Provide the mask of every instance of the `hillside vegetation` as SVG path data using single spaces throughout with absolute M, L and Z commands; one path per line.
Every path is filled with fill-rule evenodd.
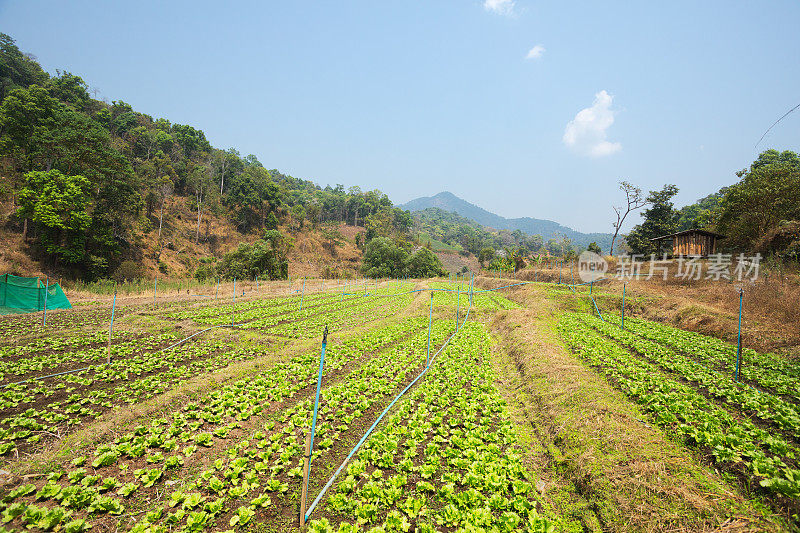
M 253 155 L 242 156 L 234 149 L 213 148 L 201 129 L 140 113 L 123 101 L 104 102 L 91 97 L 86 83 L 78 75 L 59 71 L 52 77 L 33 58 L 22 53 L 9 36 L 0 33 L 0 189 L 4 218 L 2 240 L 8 245 L 2 259 L 8 269 L 30 272 L 41 270 L 60 275 L 90 279 L 109 276 L 191 273 L 203 259 L 221 255 L 243 243 L 262 242 L 282 245 L 269 251 L 280 264 L 290 259 L 280 255 L 303 249 L 304 243 L 315 242 L 314 253 L 326 248 L 330 266 L 335 267 L 339 249 L 347 241 L 340 230 L 343 224 L 362 227 L 363 237 L 351 236 L 354 249 L 380 234 L 407 243 L 412 219 L 408 213 L 394 207 L 385 193 L 340 185 L 323 187 L 267 168 Z M 266 235 L 268 231 L 281 231 L 281 239 Z M 145 266 L 143 271 L 132 269 L 130 262 Z M 311 227 L 312 235 L 299 237 Z

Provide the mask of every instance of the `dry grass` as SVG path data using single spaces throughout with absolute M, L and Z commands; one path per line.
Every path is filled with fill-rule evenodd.
M 510 296 L 527 308 L 498 313 L 491 326 L 507 359 L 501 373 L 507 395 L 516 399 L 517 417 L 522 415 L 546 451 L 556 495 L 563 494 L 557 487 L 574 487 L 578 497 L 560 499 L 562 512 L 581 521 L 588 530 L 597 527 L 610 531 L 729 531 L 774 530 L 777 526 L 729 486 L 711 469 L 701 465 L 682 447 L 672 442 L 659 430 L 647 425 L 634 405 L 561 346 L 553 327 L 557 310 L 549 304 L 539 288 L 527 287 L 516 291 Z
M 460 273 L 465 266 L 471 271 L 479 271 L 480 266 L 475 256 L 471 255 L 465 257 L 457 253 L 441 252 L 435 252 L 435 255 L 439 258 L 442 263 L 443 267 L 447 272 Z
M 756 282 L 700 280 L 685 280 L 676 277 L 677 267 L 672 266 L 665 281 L 660 273 L 647 280 L 648 270 L 646 266 L 641 270 L 645 275 L 633 280 L 626 280 L 627 292 L 626 313 L 674 325 L 681 328 L 717 337 L 735 343 L 738 331 L 739 287 L 744 288 L 743 315 L 743 341 L 745 345 L 761 351 L 779 351 L 791 357 L 800 357 L 800 292 L 800 276 L 797 272 L 784 270 L 779 274 L 765 270 Z M 527 269 L 504 279 L 486 279 L 485 283 L 494 287 L 507 284 L 511 280 L 555 282 L 569 283 L 572 279 L 570 268 L 564 267 L 559 274 L 559 269 Z M 603 309 L 620 311 L 621 307 L 622 281 L 611 279 L 595 285 L 596 298 Z M 617 267 L 612 262 L 608 272 L 614 274 Z M 577 289 L 588 293 L 587 286 Z M 580 282 L 576 272 L 576 283 Z

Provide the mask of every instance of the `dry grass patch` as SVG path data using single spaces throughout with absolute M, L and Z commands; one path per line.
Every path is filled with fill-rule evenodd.
M 490 325 L 507 357 L 506 375 L 522 405 L 518 410 L 541 441 L 549 469 L 562 493 L 573 488 L 578 497 L 562 499 L 562 510 L 573 518 L 581 520 L 587 528 L 596 527 L 612 531 L 730 531 L 773 530 L 777 527 L 763 506 L 744 498 L 712 469 L 698 463 L 687 450 L 672 441 L 659 430 L 648 425 L 637 408 L 603 378 L 584 365 L 562 346 L 555 331 L 557 309 L 547 301 L 540 287 L 527 287 L 510 296 L 528 308 L 499 312 Z

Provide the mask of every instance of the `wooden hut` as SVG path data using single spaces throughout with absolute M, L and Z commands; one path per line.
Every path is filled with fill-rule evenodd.
M 713 232 L 697 229 L 692 229 L 668 235 L 660 236 L 650 240 L 659 243 L 668 239 L 672 240 L 672 255 L 697 256 L 708 256 L 716 253 L 716 241 L 724 238 L 724 236 Z

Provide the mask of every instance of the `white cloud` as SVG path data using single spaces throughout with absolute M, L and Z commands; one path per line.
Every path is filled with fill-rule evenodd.
M 614 154 L 622 149 L 622 145 L 617 142 L 608 142 L 606 130 L 614 123 L 615 111 L 610 109 L 613 97 L 603 90 L 596 94 L 592 106 L 581 110 L 576 115 L 574 119 L 567 124 L 563 137 L 564 144 L 581 154 L 593 157 L 600 157 Z
M 542 45 L 536 45 L 527 53 L 526 59 L 536 59 L 541 58 L 546 50 Z
M 512 15 L 515 5 L 515 0 L 484 0 L 483 7 L 488 11 L 503 15 Z

